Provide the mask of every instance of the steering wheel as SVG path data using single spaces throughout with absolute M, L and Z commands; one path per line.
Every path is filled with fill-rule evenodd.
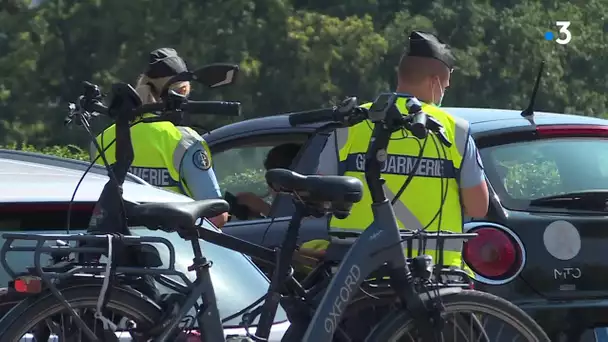
M 230 192 L 226 191 L 224 196 L 224 200 L 230 205 L 229 213 L 233 216 L 240 220 L 247 220 L 251 218 L 263 218 L 263 216 L 253 212 L 249 208 L 249 207 L 245 205 L 239 204 L 236 196 Z

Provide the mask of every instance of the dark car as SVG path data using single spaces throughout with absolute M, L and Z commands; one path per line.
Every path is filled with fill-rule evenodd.
M 543 326 L 555 342 L 567 334 L 572 340 L 599 341 L 606 339 L 606 329 L 599 327 L 608 326 L 608 229 L 608 169 L 608 120 L 581 116 L 537 112 L 532 119 L 522 117 L 519 111 L 490 109 L 446 108 L 448 112 L 466 119 L 471 123 L 472 133 L 479 147 L 491 193 L 491 201 L 488 217 L 482 220 L 466 220 L 465 230 L 480 233 L 464 252 L 470 266 L 474 268 L 477 288 L 506 298 L 524 308 Z M 205 135 L 213 154 L 214 168 L 223 189 L 232 193 L 251 191 L 263 196 L 268 193 L 263 176 L 263 162 L 267 152 L 273 147 L 285 143 L 300 143 L 303 147 L 291 166 L 294 171 L 305 174 L 315 173 L 319 155 L 327 139 L 327 134 L 315 134 L 316 126 L 290 127 L 287 116 L 279 115 L 245 121 L 225 126 Z M 232 219 L 223 231 L 250 241 L 272 247 L 280 245 L 293 209 L 290 197 L 279 196 L 274 199 L 269 218 L 245 220 Z M 327 218 L 310 218 L 304 221 L 300 234 L 301 242 L 327 238 Z

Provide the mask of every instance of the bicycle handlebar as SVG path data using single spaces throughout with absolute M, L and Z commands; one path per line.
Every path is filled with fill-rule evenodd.
M 138 95 L 130 85 L 123 83 L 113 85 L 112 90 L 114 97 L 109 107 L 102 102 L 102 94 L 97 85 L 84 81 L 84 92 L 75 103 L 69 103 L 69 113 L 65 120 L 66 125 L 73 123 L 75 115 L 79 117 L 81 125 L 83 119 L 87 120 L 99 114 L 109 116 L 115 121 L 121 118 L 131 120 L 146 113 L 161 113 L 157 117 L 143 118 L 142 122 L 172 121 L 175 116 L 169 114 L 184 113 L 206 115 L 241 116 L 241 102 L 217 101 L 192 101 L 179 94 L 172 92 L 167 96 L 166 101 L 142 105 Z
M 334 107 L 294 113 L 288 114 L 289 122 L 291 126 L 295 126 L 319 123 L 335 123 L 347 127 L 352 126 L 366 119 L 376 123 L 381 122 L 386 128 L 392 132 L 401 129 L 405 129 L 409 131 L 416 137 L 424 140 L 430 131 L 436 134 L 444 145 L 450 146 L 451 144 L 445 135 L 444 130 L 440 122 L 424 113 L 422 109 L 422 105 L 418 99 L 410 95 L 391 93 L 386 93 L 378 96 L 369 109 L 357 106 L 357 97 L 348 98 L 339 105 Z M 396 107 L 395 104 L 399 98 L 406 98 L 406 107 L 408 111 L 408 115 L 402 115 Z
M 241 106 L 240 102 L 221 101 L 193 101 L 184 99 L 180 102 L 176 102 L 169 104 L 164 102 L 145 104 L 135 108 L 129 113 L 125 113 L 132 118 L 147 113 L 162 112 L 158 117 L 141 120 L 145 122 L 170 121 L 166 114 L 174 112 L 186 112 L 190 114 L 205 115 L 240 116 L 241 112 Z M 71 122 L 71 117 L 76 114 L 94 113 L 98 113 L 109 116 L 116 120 L 118 113 L 112 113 L 109 107 L 105 105 L 98 99 L 86 99 L 84 95 L 79 98 L 79 106 L 72 105 L 70 108 L 70 113 L 66 122 Z
M 381 174 L 382 167 L 386 160 L 386 151 L 390 142 L 392 133 L 401 130 L 406 130 L 419 139 L 426 139 L 429 132 L 433 133 L 443 145 L 450 147 L 451 143 L 448 139 L 444 129 L 440 122 L 423 112 L 421 102 L 413 96 L 405 94 L 391 93 L 385 93 L 379 95 L 369 109 L 358 107 L 356 97 L 348 98 L 339 105 L 330 109 L 316 110 L 289 114 L 289 121 L 292 126 L 327 122 L 319 130 L 328 127 L 333 128 L 337 126 L 348 127 L 367 119 L 374 123 L 373 130 L 365 161 L 365 177 L 372 199 L 374 203 L 382 203 L 386 198 L 382 185 L 384 185 Z M 407 115 L 403 115 L 396 106 L 398 99 L 405 99 L 405 106 L 407 110 Z

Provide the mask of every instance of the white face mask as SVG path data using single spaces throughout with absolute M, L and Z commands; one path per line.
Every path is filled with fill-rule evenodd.
M 437 102 L 436 100 L 435 102 L 434 95 L 434 91 L 433 94 L 433 102 L 437 107 L 441 107 L 441 104 L 445 94 L 445 90 L 442 86 L 440 81 L 438 79 L 438 82 L 437 82 L 440 89 L 440 93 L 441 93 L 440 97 Z

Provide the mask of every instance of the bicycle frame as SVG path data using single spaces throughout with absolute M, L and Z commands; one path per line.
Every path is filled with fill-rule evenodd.
M 388 131 L 380 123 L 374 126 L 373 139 L 367 152 L 365 166 L 366 179 L 372 198 L 372 211 L 374 219 L 373 223 L 363 231 L 342 260 L 321 301 L 304 336 L 304 341 L 330 342 L 339 323 L 343 313 L 352 298 L 355 291 L 372 272 L 387 263 L 391 274 L 390 281 L 393 289 L 403 289 L 407 291 L 396 291 L 403 303 L 414 304 L 418 298 L 412 284 L 412 277 L 401 242 L 401 236 L 394 211 L 383 190 L 380 172 L 382 162 L 377 159 L 378 151 L 386 149 L 392 132 Z

